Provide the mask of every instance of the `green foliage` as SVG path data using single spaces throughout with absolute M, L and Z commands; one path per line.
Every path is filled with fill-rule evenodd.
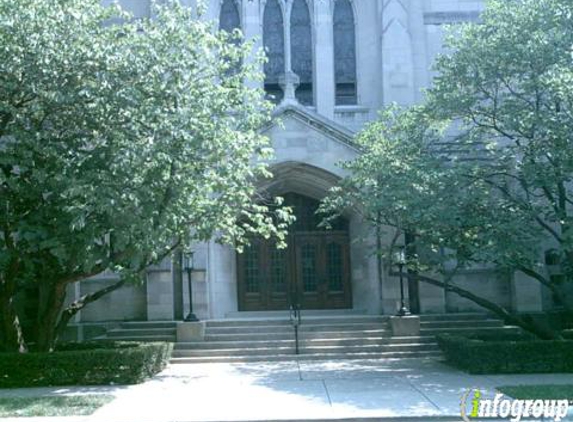
M 51 353 L 32 352 L 24 354 L 12 353 L 0 353 L 0 388 L 16 388 L 46 386 L 128 384 L 140 383 L 165 368 L 171 355 L 173 345 L 169 343 L 141 343 L 121 342 L 115 343 L 110 342 L 101 344 L 93 343 L 87 343 L 68 345 L 63 345 L 61 349 Z
M 413 269 L 443 275 L 449 282 L 456 270 L 474 266 L 512 271 L 519 270 L 548 287 L 559 304 L 571 308 L 572 298 L 567 299 L 566 291 L 573 281 L 573 232 L 572 228 L 573 132 L 573 56 L 573 3 L 568 0 L 491 0 L 479 23 L 457 26 L 445 44 L 449 53 L 439 58 L 435 67 L 438 77 L 421 105 L 404 110 L 393 107 L 384 111 L 379 119 L 359 134 L 357 141 L 364 151 L 356 160 L 343 164 L 350 174 L 324 203 L 323 210 L 337 212 L 351 206 L 375 227 L 389 226 L 397 230 L 396 242 L 404 234 L 409 234 L 410 244 L 408 266 Z M 561 281 L 547 277 L 544 254 L 549 248 L 562 273 Z
M 527 373 L 546 373 L 573 372 L 573 340 L 549 341 L 529 340 L 523 339 L 516 341 L 493 341 L 449 335 L 439 335 L 438 340 L 439 345 L 446 357 L 447 362 L 459 368 L 474 374 Z
M 539 399 L 544 400 L 551 400 L 568 399 L 573 402 L 573 384 L 556 384 L 554 385 L 525 385 L 505 386 L 497 387 L 497 390 L 508 396 L 517 399 L 528 400 L 535 400 Z
M 102 394 L 94 394 L 90 395 L 58 396 L 22 397 L 0 397 L 0 417 L 4 418 L 17 417 L 58 416 L 67 416 L 90 415 L 97 409 L 113 400 L 115 396 Z
M 118 25 L 101 25 L 116 12 L 100 7 L 98 1 L 25 2 L 2 0 L 0 41 L 1 111 L 0 135 L 5 140 L 1 162 L 2 202 L 10 238 L 16 243 L 14 251 L 33 253 L 46 265 L 60 267 L 63 273 L 88 273 L 103 266 L 128 271 L 160 255 L 179 237 L 189 238 L 189 227 L 193 227 L 193 239 L 207 239 L 217 232 L 227 241 L 241 240 L 253 230 L 261 230 L 269 237 L 273 232 L 268 220 L 257 217 L 265 210 L 252 202 L 254 180 L 266 173 L 262 166 L 251 165 L 251 159 L 267 155 L 268 140 L 257 132 L 269 115 L 259 91 L 243 87 L 244 79 L 260 77 L 252 72 L 257 62 L 246 60 L 251 46 L 236 46 L 223 35 L 213 34 L 211 24 L 193 19 L 192 12 L 174 2 L 159 8 L 156 19 Z M 238 62 L 244 64 L 230 76 L 227 69 Z M 256 225 L 236 224 L 239 219 Z
M 483 220 L 484 232 L 491 232 L 476 258 L 515 268 L 521 268 L 540 274 L 544 266 L 543 250 L 553 248 L 557 259 L 570 280 L 573 262 L 570 205 L 572 199 L 570 182 L 573 175 L 573 145 L 570 138 L 573 127 L 572 105 L 573 93 L 571 86 L 573 33 L 571 23 L 573 3 L 562 0 L 521 0 L 516 2 L 490 1 L 481 25 L 464 25 L 456 36 L 450 36 L 447 45 L 454 53 L 441 57 L 436 66 L 439 75 L 429 93 L 426 108 L 434 119 L 455 123 L 455 131 L 450 142 L 456 150 L 448 155 L 457 170 L 456 175 L 470 194 L 477 194 L 477 206 L 486 205 L 492 210 Z M 479 161 L 464 161 L 475 156 L 479 150 Z
M 52 325 L 64 289 L 55 286 L 75 282 L 108 269 L 127 279 L 138 279 L 143 268 L 166 257 L 176 246 L 213 238 L 240 245 L 254 233 L 284 241 L 289 214 L 254 199 L 257 181 L 270 175 L 264 163 L 270 154 L 269 140 L 258 131 L 269 118 L 270 105 L 264 101 L 264 93 L 243 83 L 248 80 L 260 80 L 261 55 L 253 54 L 253 44 L 237 42 L 241 35 L 214 31 L 212 23 L 195 18 L 194 11 L 172 0 L 156 6 L 153 19 L 134 20 L 115 7 L 102 7 L 99 0 L 63 0 L 40 2 L 33 0 L 0 0 L 0 230 L 0 296 L 13 296 L 13 284 L 38 283 L 44 285 L 41 295 L 38 322 Z

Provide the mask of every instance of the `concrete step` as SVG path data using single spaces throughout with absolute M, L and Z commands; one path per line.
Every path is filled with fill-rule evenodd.
M 421 335 L 419 336 L 395 336 L 389 337 L 389 344 L 398 344 L 419 343 L 436 343 L 436 338 L 432 335 Z
M 310 346 L 303 345 L 300 347 L 301 353 L 306 354 L 342 353 L 346 354 L 361 353 L 374 353 L 397 352 L 413 352 L 418 351 L 422 352 L 439 350 L 437 343 L 430 344 L 424 343 L 420 344 L 416 343 L 410 344 L 380 345 L 366 345 L 344 346 Z
M 119 336 L 101 338 L 104 339 L 118 341 L 128 341 L 149 342 L 176 342 L 176 335 L 153 335 L 141 336 L 133 335 L 126 333 L 125 335 Z
M 318 325 L 341 324 L 359 323 L 374 324 L 383 324 L 387 322 L 387 317 L 379 316 L 352 315 L 342 316 L 307 316 L 303 314 L 302 325 Z M 212 320 L 206 321 L 206 328 L 212 328 L 242 327 L 244 326 L 250 327 L 267 326 L 293 326 L 288 316 L 285 317 L 260 319 L 262 318 L 248 318 L 234 319 Z
M 425 336 L 431 335 L 433 336 L 446 333 L 453 334 L 467 335 L 472 334 L 496 332 L 503 332 L 513 334 L 521 332 L 521 330 L 519 327 L 509 326 L 501 326 L 497 327 L 479 327 L 473 328 L 467 327 L 445 328 L 441 328 L 421 329 L 421 334 Z
M 495 318 L 492 314 L 486 313 L 449 313 L 445 314 L 425 314 L 419 315 L 421 322 L 430 321 L 449 321 L 453 320 L 458 321 L 466 320 L 473 321 L 485 320 Z
M 209 327 L 205 329 L 205 335 L 216 335 L 239 334 L 267 334 L 265 333 L 274 334 L 288 333 L 292 332 L 293 328 L 292 326 L 284 325 L 275 325 L 277 326 L 269 325 L 262 326 L 258 326 L 254 327 L 248 326 L 219 327 Z
M 364 337 L 325 339 L 300 339 L 300 344 L 304 347 L 331 346 L 345 347 L 346 346 L 358 346 L 362 345 L 367 346 L 402 345 L 419 344 L 435 344 L 435 336 L 414 336 L 412 337 Z M 219 349 L 241 349 L 266 347 L 270 348 L 275 347 L 294 347 L 295 342 L 293 337 L 283 340 L 253 340 L 231 341 L 205 341 L 178 343 L 174 346 L 176 350 L 206 350 L 204 351 Z
M 238 349 L 220 349 L 206 350 L 202 349 L 174 350 L 173 353 L 173 358 L 186 357 L 205 357 L 228 356 L 265 356 L 282 355 L 295 354 L 295 347 L 294 346 L 276 347 L 257 347 Z
M 286 330 L 278 332 L 263 333 L 253 332 L 246 332 L 230 334 L 212 334 L 211 330 L 205 334 L 205 340 L 209 342 L 212 341 L 254 341 L 277 340 L 290 340 L 294 338 L 294 330 L 291 326 L 290 330 Z M 375 337 L 380 338 L 385 338 L 389 337 L 389 331 L 384 329 L 375 330 L 339 331 L 303 331 L 299 332 L 300 339 L 333 339 L 356 338 L 364 337 L 369 338 Z
M 390 337 L 390 330 L 383 328 L 377 328 L 379 329 L 359 330 L 335 331 L 299 331 L 299 337 L 302 339 L 334 339 L 357 338 L 386 338 Z M 293 334 L 294 336 L 294 329 Z
M 176 336 L 176 328 L 139 328 L 137 329 L 114 329 L 107 332 L 107 336 L 110 338 L 122 337 L 127 335 L 140 337 L 151 336 L 163 335 Z
M 243 349 L 251 347 L 255 348 L 262 347 L 294 347 L 295 341 L 293 337 L 287 340 L 275 340 L 267 341 L 269 340 L 255 341 L 251 340 L 241 341 L 207 341 L 185 342 L 180 342 L 175 345 L 175 350 L 203 350 L 207 351 L 215 349 Z
M 321 360 L 342 360 L 371 359 L 399 359 L 414 358 L 418 359 L 427 358 L 437 359 L 442 357 L 441 351 L 427 351 L 421 352 L 417 351 L 415 352 L 374 352 L 352 353 L 339 353 L 305 354 L 294 355 L 290 354 L 278 354 L 266 356 L 259 356 L 255 355 L 245 356 L 221 356 L 199 357 L 187 357 L 173 358 L 170 362 L 174 364 L 204 363 L 227 362 L 251 362 L 268 361 Z
M 286 309 L 281 311 L 236 311 L 227 313 L 226 317 L 231 319 L 250 318 L 257 318 L 261 319 L 278 318 L 282 317 L 288 319 L 290 311 Z M 356 309 L 340 309 L 336 310 L 302 310 L 303 316 L 315 316 L 319 317 L 324 316 L 343 316 L 354 315 L 363 316 L 367 314 L 364 310 Z
M 430 344 L 424 343 L 413 343 L 411 344 L 377 345 L 328 346 L 311 346 L 302 344 L 299 349 L 302 354 L 318 354 L 333 353 L 342 354 L 365 353 L 406 352 L 418 352 L 435 351 L 439 350 L 437 343 Z M 210 350 L 202 349 L 178 349 L 174 351 L 173 357 L 199 357 L 222 356 L 249 356 L 253 355 L 262 356 L 291 354 L 295 353 L 295 343 L 288 345 L 284 345 L 280 347 L 262 347 L 230 348 L 219 348 Z
M 253 333 L 261 334 L 264 333 L 289 333 L 294 330 L 293 325 L 263 325 L 253 326 L 247 325 L 206 327 L 206 335 L 234 334 Z M 316 323 L 304 322 L 299 327 L 299 332 L 309 332 L 340 331 L 359 331 L 376 330 L 387 327 L 382 322 L 367 323 L 354 323 L 350 322 L 346 323 Z
M 476 328 L 501 327 L 504 325 L 503 321 L 492 319 L 485 320 L 462 320 L 440 321 L 420 321 L 420 329 L 449 328 Z
M 299 332 L 332 332 L 336 331 L 340 332 L 345 331 L 362 331 L 379 330 L 387 328 L 386 322 L 379 322 L 363 323 L 357 322 L 335 323 L 319 323 L 303 322 L 299 327 Z
M 120 325 L 121 328 L 128 329 L 175 329 L 177 323 L 173 321 L 136 321 L 132 322 L 122 322 Z
M 180 343 L 176 344 L 176 349 L 198 349 L 209 350 L 222 348 L 223 349 L 239 349 L 265 347 L 277 347 L 290 346 L 294 347 L 295 341 L 293 336 L 288 340 L 260 341 L 208 341 L 202 342 Z M 300 339 L 300 344 L 306 346 L 328 346 L 332 347 L 336 346 L 340 347 L 365 345 L 372 346 L 382 346 L 388 344 L 394 344 L 390 338 L 349 338 L 347 339 Z
M 213 334 L 205 333 L 205 342 L 218 341 L 254 341 L 277 340 L 290 340 L 294 338 L 293 330 L 292 332 L 270 333 L 252 333 L 230 334 Z

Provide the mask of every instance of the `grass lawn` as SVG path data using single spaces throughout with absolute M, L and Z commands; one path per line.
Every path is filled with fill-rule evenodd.
M 573 384 L 566 384 L 562 385 L 529 385 L 507 386 L 498 387 L 497 389 L 501 392 L 515 399 L 568 399 L 573 402 Z
M 12 398 L 4 397 L 0 398 L 0 417 L 21 417 L 44 416 L 68 416 L 89 415 L 102 406 L 110 402 L 115 398 L 111 395 L 80 395 L 78 396 L 56 396 L 22 397 Z

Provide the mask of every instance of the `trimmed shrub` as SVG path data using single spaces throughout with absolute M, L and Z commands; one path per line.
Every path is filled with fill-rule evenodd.
M 493 341 L 445 334 L 438 336 L 438 342 L 445 355 L 447 362 L 457 367 L 473 374 L 537 373 L 573 372 L 573 340 L 551 341 L 536 340 L 526 337 L 511 341 Z
M 0 353 L 0 388 L 50 386 L 83 385 L 134 384 L 140 382 L 164 369 L 171 355 L 173 345 L 169 343 L 107 342 L 93 342 L 89 343 L 74 343 L 62 345 L 54 353 L 28 353 L 24 354 L 10 353 Z

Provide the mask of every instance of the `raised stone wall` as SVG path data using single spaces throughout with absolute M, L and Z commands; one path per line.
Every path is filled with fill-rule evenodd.
M 82 322 L 111 321 L 145 320 L 147 317 L 145 284 L 137 284 L 127 285 L 103 297 L 96 302 L 88 305 L 81 311 L 80 318 Z M 117 279 L 104 278 L 102 279 L 92 279 L 84 281 L 80 284 L 79 296 L 94 292 L 117 282 Z

